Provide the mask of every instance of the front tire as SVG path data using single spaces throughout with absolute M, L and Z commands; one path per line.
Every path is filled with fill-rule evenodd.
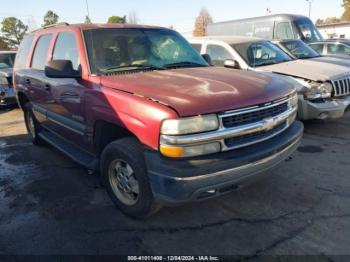
M 41 128 L 40 124 L 35 117 L 32 110 L 30 103 L 27 103 L 24 107 L 24 115 L 25 125 L 29 136 L 30 136 L 33 143 L 35 145 L 41 146 L 46 144 L 44 140 L 39 137 L 39 135 L 38 135 L 41 130 Z
M 115 204 L 117 206 L 126 214 L 135 218 L 146 218 L 158 211 L 161 207 L 154 199 L 149 183 L 143 155 L 143 148 L 136 138 L 126 137 L 115 141 L 109 144 L 104 150 L 101 156 L 101 174 L 103 182 L 110 197 Z

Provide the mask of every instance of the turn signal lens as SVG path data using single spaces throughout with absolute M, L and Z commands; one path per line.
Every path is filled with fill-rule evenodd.
M 160 145 L 160 151 L 164 156 L 177 158 L 178 157 L 182 157 L 183 155 L 183 148 L 181 147 L 177 147 L 164 145 Z
M 192 146 L 178 146 L 160 145 L 160 151 L 164 156 L 176 158 L 185 157 L 191 157 L 209 154 L 220 152 L 221 148 L 220 143 L 216 142 L 212 143 L 205 144 Z

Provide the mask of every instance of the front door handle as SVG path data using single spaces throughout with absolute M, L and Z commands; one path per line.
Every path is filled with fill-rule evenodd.
M 47 83 L 46 83 L 44 87 L 44 88 L 46 91 L 50 91 L 51 89 L 51 85 Z

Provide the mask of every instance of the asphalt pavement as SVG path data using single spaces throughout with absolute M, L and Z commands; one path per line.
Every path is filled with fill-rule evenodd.
M 345 258 L 337 255 L 350 255 L 350 114 L 341 119 L 333 121 L 311 121 L 305 123 L 305 134 L 301 145 L 292 157 L 267 174 L 266 178 L 244 189 L 219 198 L 178 207 L 164 208 L 154 216 L 144 221 L 133 220 L 124 215 L 113 205 L 99 181 L 97 175 L 89 175 L 86 170 L 73 162 L 51 147 L 39 147 L 32 145 L 27 136 L 20 109 L 0 109 L 0 255 L 49 255 L 56 254 L 75 255 L 79 254 L 92 255 L 156 255 L 160 254 L 193 255 L 239 255 L 254 260 L 259 260 L 264 255 L 318 255 L 318 261 L 346 261 Z

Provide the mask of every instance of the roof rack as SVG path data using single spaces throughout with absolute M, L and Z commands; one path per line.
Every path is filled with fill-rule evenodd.
M 69 23 L 65 22 L 61 22 L 59 23 L 53 24 L 42 27 L 44 29 L 45 29 L 58 26 L 69 26 Z

